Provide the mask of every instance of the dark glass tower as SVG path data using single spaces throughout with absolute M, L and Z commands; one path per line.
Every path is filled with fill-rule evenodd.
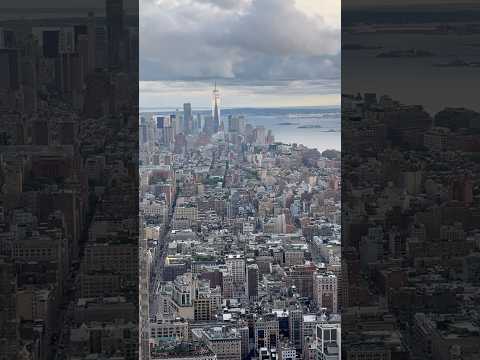
M 106 19 L 108 43 L 108 62 L 109 68 L 118 68 L 120 65 L 120 54 L 122 43 L 124 25 L 123 22 L 123 0 L 106 0 Z

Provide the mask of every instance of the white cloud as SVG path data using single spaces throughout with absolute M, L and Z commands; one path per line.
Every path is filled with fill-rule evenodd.
M 295 4 L 298 9 L 303 12 L 308 16 L 312 17 L 321 16 L 326 24 L 334 28 L 340 28 L 341 24 L 341 12 L 342 0 L 295 0 Z

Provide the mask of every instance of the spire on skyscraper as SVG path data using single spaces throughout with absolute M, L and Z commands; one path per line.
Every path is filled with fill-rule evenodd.
M 218 132 L 220 124 L 220 114 L 219 101 L 220 97 L 219 92 L 216 85 L 216 80 L 214 84 L 213 97 L 213 102 L 214 102 L 212 110 L 213 124 L 214 132 Z

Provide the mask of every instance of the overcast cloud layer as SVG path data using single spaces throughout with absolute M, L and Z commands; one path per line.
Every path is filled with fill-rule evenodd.
M 203 88 L 217 79 L 223 90 L 231 86 L 244 94 L 250 92 L 259 96 L 267 96 L 273 100 L 268 103 L 282 102 L 282 97 L 294 96 L 299 105 L 313 102 L 312 97 L 318 95 L 318 102 L 325 102 L 320 97 L 339 95 L 340 57 L 340 0 L 325 0 L 322 5 L 334 8 L 321 17 L 322 11 L 315 11 L 317 0 L 303 0 L 297 4 L 292 0 L 140 0 L 140 58 L 141 106 L 168 106 L 165 102 L 166 98 L 172 101 L 171 96 L 166 96 L 169 86 L 175 93 L 181 85 L 185 90 L 184 99 L 179 98 L 179 102 L 188 100 L 188 92 L 196 92 L 191 87 Z M 276 91 L 276 97 L 267 92 Z M 302 102 L 302 91 L 306 97 Z M 162 82 L 156 84 L 143 82 Z M 238 102 L 230 101 L 233 106 Z

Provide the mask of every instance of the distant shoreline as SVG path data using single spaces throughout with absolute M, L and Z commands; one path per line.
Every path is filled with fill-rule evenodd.
M 245 110 L 249 111 L 262 110 L 320 110 L 324 111 L 327 110 L 336 110 L 341 111 L 341 105 L 328 105 L 326 106 L 305 106 L 283 107 L 234 107 L 222 108 L 221 111 L 227 111 L 225 112 L 234 111 L 241 111 Z M 184 107 L 181 106 L 177 107 L 139 107 L 139 113 L 146 112 L 169 112 L 178 110 L 182 111 Z M 192 111 L 202 112 L 203 111 L 211 111 L 211 107 L 192 107 Z

